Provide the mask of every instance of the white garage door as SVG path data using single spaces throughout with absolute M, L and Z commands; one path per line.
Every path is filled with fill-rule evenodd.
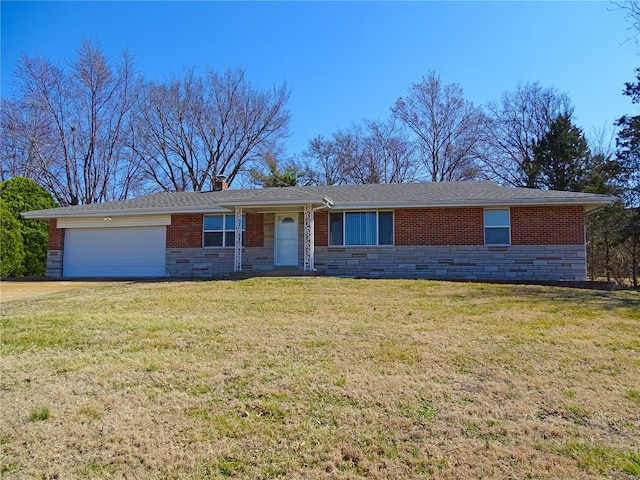
M 63 276 L 68 277 L 156 277 L 165 276 L 166 235 L 166 227 L 85 228 L 67 229 L 65 234 Z

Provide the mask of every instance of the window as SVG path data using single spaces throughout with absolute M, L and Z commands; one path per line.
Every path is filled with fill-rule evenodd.
M 510 213 L 509 209 L 485 209 L 484 214 L 485 244 L 488 245 L 510 245 Z
M 381 245 L 393 245 L 393 212 L 389 211 L 367 211 L 365 212 L 335 212 L 330 213 L 329 225 L 329 244 L 333 246 L 344 245 L 352 246 Z
M 231 247 L 235 246 L 235 215 L 205 215 L 203 220 L 203 243 L 204 247 Z M 245 218 L 243 214 L 242 223 L 242 243 L 244 247 Z

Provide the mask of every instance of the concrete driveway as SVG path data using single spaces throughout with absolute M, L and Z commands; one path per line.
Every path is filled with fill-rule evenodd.
M 25 299 L 47 295 L 52 293 L 99 285 L 113 284 L 114 282 L 82 281 L 53 281 L 52 280 L 30 280 L 26 281 L 12 280 L 4 281 L 0 282 L 0 303 L 21 299 Z

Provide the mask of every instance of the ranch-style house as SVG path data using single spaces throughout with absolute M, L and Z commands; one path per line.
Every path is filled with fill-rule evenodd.
M 23 216 L 49 222 L 48 277 L 180 277 L 225 278 L 236 275 L 289 271 L 316 272 L 324 275 L 381 278 L 475 279 L 580 281 L 586 279 L 585 215 L 614 201 L 614 197 L 593 194 L 501 187 L 489 181 L 324 186 L 229 190 L 225 182 L 219 181 L 215 192 L 160 192 L 133 199 L 28 212 Z

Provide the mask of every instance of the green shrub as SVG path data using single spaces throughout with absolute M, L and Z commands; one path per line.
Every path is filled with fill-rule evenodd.
M 46 263 L 48 240 L 48 228 L 46 224 L 37 220 L 24 218 L 21 214 L 28 211 L 45 209 L 55 207 L 56 205 L 50 193 L 32 180 L 22 177 L 15 177 L 0 183 L 0 198 L 6 202 L 7 213 L 17 221 L 20 227 L 19 231 L 22 238 L 23 252 L 21 259 L 21 267 L 13 269 L 10 273 L 5 274 L 3 269 L 3 277 L 10 276 L 43 276 L 46 272 Z
M 5 202 L 0 197 L 0 274 L 1 278 L 5 278 L 13 276 L 21 276 L 23 271 L 24 248 L 20 222 L 10 213 Z

